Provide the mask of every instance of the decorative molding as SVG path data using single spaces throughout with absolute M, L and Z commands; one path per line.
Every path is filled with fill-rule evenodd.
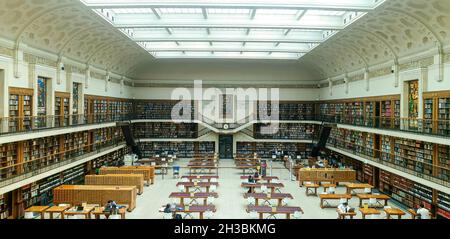
M 400 64 L 399 67 L 399 71 L 404 71 L 418 68 L 422 67 L 426 67 L 430 66 L 434 64 L 434 57 L 432 56 L 433 57 L 429 57 L 415 61 L 410 62 L 408 63 Z
M 389 67 L 385 67 L 387 68 L 383 68 L 369 72 L 369 78 L 375 78 L 388 75 L 391 74 L 392 74 L 392 69 Z
M 58 64 L 57 61 L 52 60 L 42 57 L 33 55 L 28 53 L 24 53 L 24 62 L 32 64 L 40 65 L 45 66 L 56 68 Z
M 12 49 L 0 46 L 0 55 L 10 57 L 12 58 L 14 55 L 14 49 Z
M 93 79 L 106 80 L 106 75 L 103 75 L 99 73 L 92 71 L 90 73 L 90 77 L 95 78 Z
M 348 76 L 349 82 L 353 82 L 363 80 L 365 79 L 365 74 L 363 73 L 364 74 L 359 74 L 349 77 Z

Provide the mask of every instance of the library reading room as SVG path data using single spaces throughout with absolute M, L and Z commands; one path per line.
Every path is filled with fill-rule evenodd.
M 174 219 L 193 219 L 200 222 L 218 219 L 281 220 L 315 219 L 352 220 L 375 219 L 387 220 L 450 219 L 450 0 L 32 0 L 0 0 L 0 219 L 41 220 Z

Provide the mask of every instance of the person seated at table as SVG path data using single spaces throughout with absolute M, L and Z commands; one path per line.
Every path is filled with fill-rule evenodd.
M 172 213 L 173 212 L 171 204 L 167 204 L 165 208 L 164 209 L 164 213 Z
M 260 176 L 258 172 L 256 171 L 253 177 L 255 181 L 260 178 Z
M 251 175 L 249 175 L 248 179 L 248 183 L 252 184 L 256 183 L 256 182 L 253 176 Z M 252 193 L 254 191 L 252 189 L 254 188 L 250 187 L 249 188 L 248 193 Z
M 349 203 L 345 202 L 343 203 L 338 206 L 338 210 L 342 213 L 348 213 L 351 209 L 350 205 L 349 207 L 348 204 Z
M 418 207 L 417 212 L 419 219 L 431 219 L 430 216 L 430 212 L 427 208 L 426 210 L 424 203 L 421 203 L 419 209 Z

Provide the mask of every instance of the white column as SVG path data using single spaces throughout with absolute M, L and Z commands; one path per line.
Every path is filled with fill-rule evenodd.
M 20 78 L 19 63 L 20 62 L 23 60 L 23 52 L 20 51 L 20 45 L 21 45 L 20 41 L 18 41 L 15 43 L 14 50 L 13 69 L 14 77 L 16 78 Z
M 366 91 L 369 91 L 370 89 L 370 84 L 369 75 L 369 71 L 367 68 L 364 73 L 364 78 L 366 86 Z
M 87 64 L 86 63 L 85 74 L 85 89 L 88 89 L 91 75 L 91 67 Z
M 421 119 L 423 118 L 424 108 L 424 103 L 423 96 L 424 92 L 427 92 L 428 84 L 428 68 L 426 67 L 421 67 L 420 70 L 419 86 L 418 107 L 418 114 L 419 114 L 418 118 Z
M 347 74 L 345 74 L 344 77 L 345 89 L 345 93 L 348 94 L 349 92 L 349 79 Z
M 438 82 L 442 82 L 444 79 L 444 53 L 442 45 L 439 44 L 437 48 L 437 53 L 434 58 L 434 63 L 437 67 L 438 71 L 438 76 L 437 74 L 436 81 Z
M 331 78 L 328 79 L 329 85 L 329 93 L 331 97 L 333 94 L 333 80 L 332 82 Z

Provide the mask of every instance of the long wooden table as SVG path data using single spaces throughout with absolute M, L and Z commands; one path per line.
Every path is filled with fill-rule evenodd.
M 215 171 L 216 169 L 216 174 L 218 174 L 218 166 L 215 164 L 208 163 L 204 163 L 202 164 L 198 164 L 200 165 L 194 164 L 189 164 L 188 166 L 189 170 L 189 174 L 192 175 L 194 170 L 194 174 L 201 173 L 206 173 L 207 170 L 210 175 L 214 169 Z M 200 172 L 197 171 L 200 170 Z
M 393 216 L 397 216 L 398 219 L 401 219 L 406 213 L 401 210 L 402 209 L 394 208 L 385 208 L 384 210 L 387 216 L 387 219 L 390 219 L 392 215 Z
M 48 206 L 33 206 L 28 208 L 24 211 L 26 212 L 35 213 L 39 213 L 40 215 L 40 219 L 45 219 L 44 215 L 46 210 L 50 207 Z
M 91 206 L 84 207 L 82 211 L 78 211 L 77 208 L 79 207 L 75 206 L 63 212 L 64 217 L 73 216 L 75 216 L 80 215 L 85 217 L 85 219 L 91 219 L 91 214 L 95 207 Z
M 70 208 L 72 208 L 69 206 L 53 206 L 49 208 L 45 210 L 46 211 L 44 212 L 49 214 L 49 218 L 52 219 L 54 218 L 54 214 L 59 214 L 61 215 L 61 219 L 64 219 L 64 212 Z
M 192 188 L 196 188 L 197 191 L 201 189 L 202 188 L 206 188 L 206 192 L 209 193 L 210 189 L 211 186 L 215 186 L 218 187 L 219 185 L 219 183 L 205 182 L 197 182 L 199 183 L 193 182 L 180 182 L 176 185 L 177 187 L 182 185 L 185 187 L 186 193 L 189 193 L 191 191 L 188 189 Z
M 279 207 L 261 206 L 248 206 L 247 208 L 247 212 L 249 213 L 253 211 L 257 212 L 259 215 L 259 219 L 264 219 L 264 214 L 269 214 L 269 216 L 265 219 L 275 219 L 275 215 L 278 214 L 284 214 L 286 215 L 286 219 L 290 219 L 290 215 L 296 213 L 294 212 L 299 212 L 303 213 L 303 210 L 299 207 L 286 207 L 288 206 L 283 207 Z
M 347 194 L 321 194 L 319 195 L 320 201 L 320 206 L 322 209 L 325 208 L 336 208 L 339 206 L 333 206 L 326 201 L 334 200 L 337 200 L 346 199 L 347 204 L 348 202 L 352 197 L 351 195 Z M 324 205 L 324 203 L 327 203 L 327 205 Z
M 204 192 L 196 193 L 187 193 L 179 192 L 175 192 L 170 194 L 169 198 L 179 198 L 180 200 L 180 205 L 185 205 L 184 199 L 189 199 L 194 200 L 199 199 L 203 199 L 203 205 L 208 205 L 208 198 L 212 197 L 214 198 L 218 198 L 218 193 L 202 193 Z
M 347 192 L 345 193 L 353 195 L 353 192 L 351 191 L 358 189 L 363 189 L 368 188 L 373 189 L 374 187 L 372 185 L 368 184 L 351 183 L 350 183 L 346 184 L 345 185 Z
M 286 198 L 291 199 L 293 199 L 293 196 L 290 194 L 277 193 L 273 194 L 259 193 L 248 193 L 244 194 L 244 196 L 245 199 L 251 197 L 255 198 L 255 205 L 258 206 L 259 204 L 259 200 L 265 200 L 263 201 L 268 202 L 271 200 L 277 200 L 278 202 L 278 206 L 282 206 L 282 200 Z
M 273 181 L 274 180 L 279 180 L 279 177 L 273 176 L 264 176 L 266 177 L 253 178 L 254 180 L 258 182 L 259 181 L 265 181 L 269 183 Z M 248 176 L 241 176 L 240 179 L 243 180 L 247 180 L 248 178 Z
M 253 164 L 249 164 L 243 163 L 245 164 L 240 164 L 236 165 L 237 170 L 238 169 L 241 169 L 244 175 L 247 175 L 246 172 L 247 169 L 249 174 L 253 174 L 257 171 L 256 170 L 261 166 Z
M 372 208 L 361 208 L 359 209 L 362 215 L 362 219 L 366 219 L 366 216 L 371 215 L 379 215 L 382 213 L 376 209 Z
M 101 216 L 109 217 L 110 216 L 110 212 L 105 212 L 105 207 L 95 207 L 91 214 L 94 215 L 95 219 L 100 219 Z M 122 208 L 118 210 L 118 215 L 122 216 L 121 217 L 121 219 L 126 219 L 126 208 Z
M 182 205 L 177 205 L 175 211 L 172 212 L 175 213 L 184 213 L 186 214 L 184 218 L 185 218 L 188 216 L 193 216 L 190 214 L 197 213 L 199 214 L 199 219 L 204 219 L 204 213 L 208 211 L 215 212 L 216 212 L 216 207 L 213 205 L 206 205 L 208 206 L 202 205 L 194 205 L 190 206 Z M 160 212 L 164 212 L 164 207 L 166 206 L 164 206 L 158 211 Z
M 197 175 L 199 176 L 182 176 L 182 179 L 187 179 L 191 182 L 198 181 L 204 181 L 211 182 L 213 178 L 214 179 L 217 179 L 218 181 L 219 177 L 219 176 L 202 175 Z
M 388 201 L 390 198 L 389 196 L 382 194 L 378 195 L 374 194 L 358 194 L 356 195 L 359 199 L 359 207 L 362 207 L 363 203 L 363 199 L 364 200 L 376 199 L 378 204 L 379 199 L 380 200 L 384 200 L 384 205 L 382 204 L 378 205 L 378 207 L 382 207 L 381 208 L 388 205 Z
M 280 183 L 243 183 L 242 182 L 241 187 L 246 188 L 251 188 L 251 190 L 253 193 L 255 188 L 260 188 L 264 185 L 268 187 L 267 188 L 271 189 L 271 193 L 274 194 L 277 189 L 279 192 L 279 188 L 284 188 L 284 184 Z

